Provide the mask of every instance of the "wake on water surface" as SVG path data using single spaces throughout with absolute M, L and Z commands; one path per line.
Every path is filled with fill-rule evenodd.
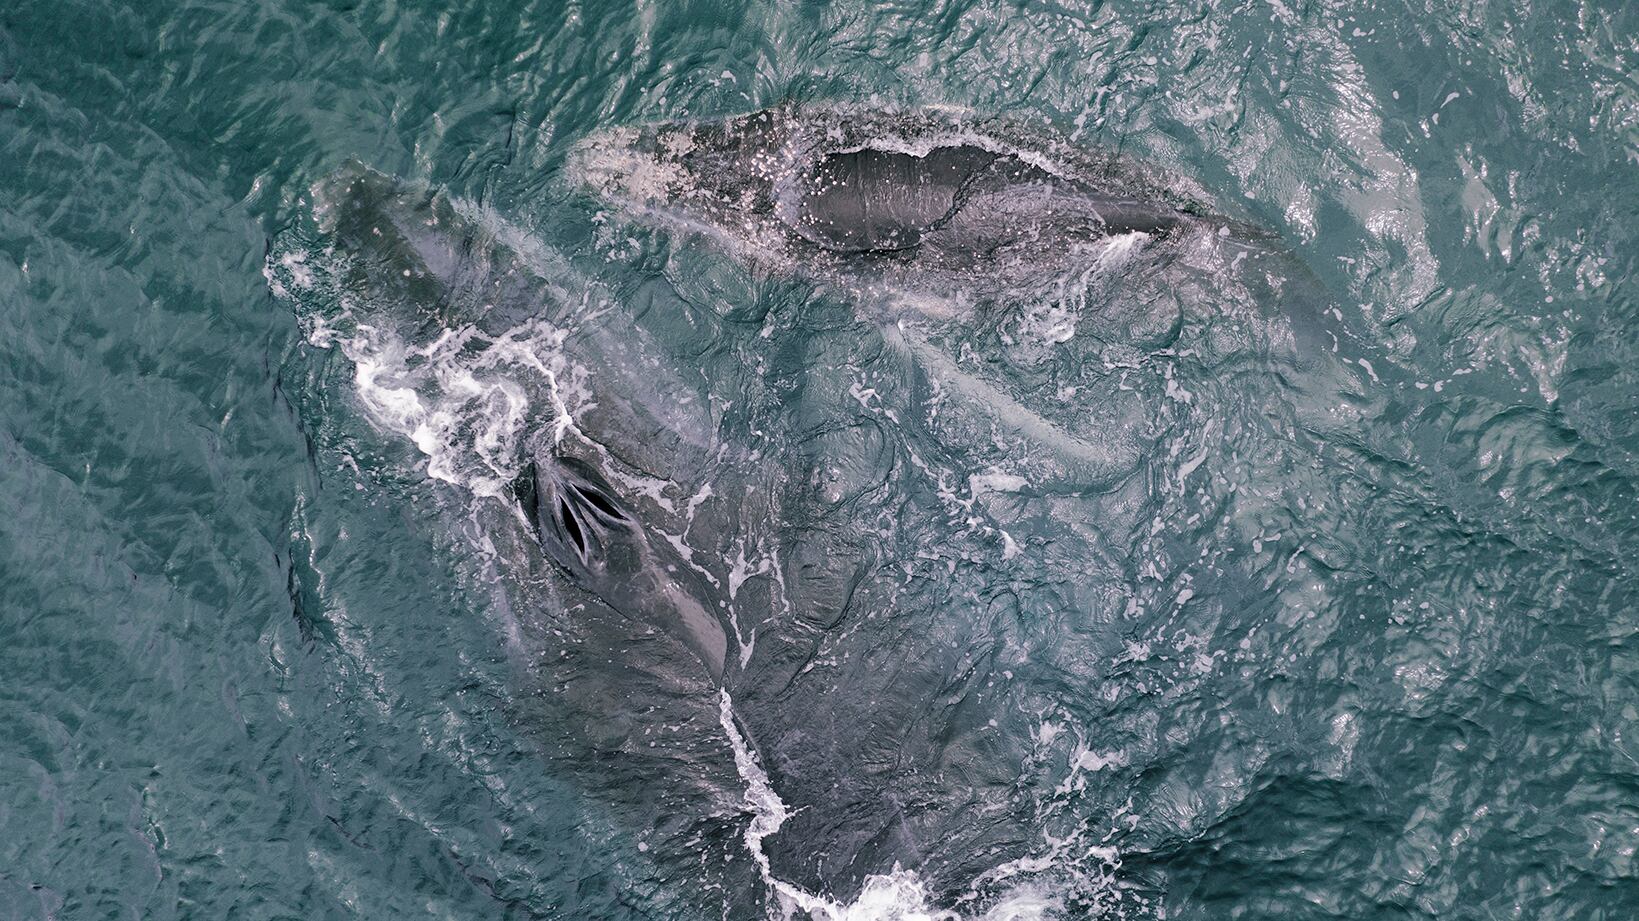
M 1268 312 L 1269 269 L 1212 225 L 1155 259 L 1138 230 L 1102 249 L 1057 288 L 955 314 L 858 310 L 859 301 L 784 288 L 724 290 L 734 274 L 682 243 L 661 281 L 616 293 L 598 275 L 661 244 L 604 213 L 585 215 L 596 245 L 574 257 L 483 208 L 351 166 L 313 189 L 314 223 L 285 235 L 267 263 L 271 286 L 297 306 L 313 346 L 341 351 L 363 416 L 388 436 L 406 441 L 496 573 L 496 601 L 517 666 L 520 720 L 537 733 L 549 758 L 619 816 L 696 911 L 733 918 L 802 912 L 817 919 L 1147 917 L 1156 911 L 1145 880 L 1122 874 L 1124 855 L 1157 852 L 1231 810 L 1251 780 L 1232 767 L 1207 790 L 1163 766 L 1213 732 L 1205 718 L 1165 715 L 1225 674 L 1225 650 L 1208 648 L 1192 622 L 1231 618 L 1256 581 L 1212 535 L 1258 546 L 1281 539 L 1261 512 L 1287 497 L 1235 493 L 1251 469 L 1279 470 L 1295 492 L 1314 463 L 1304 432 L 1269 382 L 1297 367 L 1282 311 Z M 1311 373 L 1310 385 L 1348 390 L 1359 382 L 1335 368 Z

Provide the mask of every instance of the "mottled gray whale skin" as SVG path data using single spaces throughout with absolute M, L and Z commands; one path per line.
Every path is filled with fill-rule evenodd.
M 1254 242 L 1268 235 L 1242 224 L 1210 215 L 1136 164 L 1006 122 L 978 120 L 944 109 L 895 112 L 790 105 L 719 120 L 671 122 L 602 132 L 580 144 L 571 171 L 604 199 L 649 219 L 710 234 L 749 260 L 827 280 L 982 299 L 1030 289 L 1096 262 L 1112 245 L 1159 244 L 1205 230 Z

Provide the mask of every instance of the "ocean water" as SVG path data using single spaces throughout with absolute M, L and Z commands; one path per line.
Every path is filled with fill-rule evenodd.
M 1627 919 L 1639 914 L 1639 245 L 1639 15 L 1624 3 L 779 3 L 23 2 L 0 15 L 0 918 L 1093 919 Z M 979 306 L 936 292 L 859 291 L 618 204 L 586 180 L 587 154 L 618 159 L 634 125 L 737 116 L 774 105 L 862 120 L 932 108 L 1134 164 L 1162 191 L 1263 234 L 1255 249 L 1116 240 L 1076 275 Z M 562 453 L 585 459 L 634 529 L 597 532 L 639 562 L 604 577 L 553 556 L 519 504 L 520 478 Z

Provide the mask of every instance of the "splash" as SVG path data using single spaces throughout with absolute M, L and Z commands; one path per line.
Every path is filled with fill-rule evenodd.
M 1062 916 L 1064 899 L 1043 885 L 1027 883 L 1006 893 L 981 915 L 969 916 L 930 905 L 928 889 L 917 873 L 895 866 L 891 872 L 867 877 L 857 898 L 846 904 L 807 891 L 774 875 L 763 841 L 778 832 L 791 813 L 770 782 L 758 758 L 738 728 L 731 695 L 726 689 L 720 691 L 720 720 L 733 752 L 736 768 L 746 788 L 745 806 L 752 818 L 744 833 L 744 843 L 759 867 L 763 878 L 788 920 L 801 911 L 812 921 L 965 921 L 970 917 L 977 921 L 1048 921 Z M 989 875 L 1008 876 L 1033 869 L 1023 866 L 1000 868 Z M 1035 869 L 1046 869 L 1052 862 L 1047 861 Z
M 540 403 L 550 408 L 550 438 L 556 443 L 576 428 L 571 408 L 586 372 L 568 361 L 563 346 L 568 331 L 541 320 L 529 320 L 496 336 L 471 325 L 441 329 L 431 341 L 418 343 L 393 327 L 400 325 L 376 305 L 363 304 L 337 284 L 343 258 L 332 252 L 310 252 L 298 249 L 271 254 L 264 272 L 275 295 L 328 306 L 302 313 L 301 321 L 308 343 L 316 348 L 337 349 L 352 363 L 354 389 L 368 420 L 380 430 L 405 438 L 424 456 L 427 475 L 482 497 L 500 497 L 519 472 L 524 444 L 535 428 Z

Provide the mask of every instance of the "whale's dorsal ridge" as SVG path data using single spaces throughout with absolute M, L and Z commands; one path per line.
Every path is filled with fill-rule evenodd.
M 966 144 L 936 147 L 922 154 L 867 147 L 822 155 L 803 179 L 803 197 L 800 219 L 794 229 L 825 249 L 843 253 L 890 252 L 914 248 L 927 232 L 948 221 L 963 201 L 963 192 L 975 177 L 997 159 L 997 153 Z

